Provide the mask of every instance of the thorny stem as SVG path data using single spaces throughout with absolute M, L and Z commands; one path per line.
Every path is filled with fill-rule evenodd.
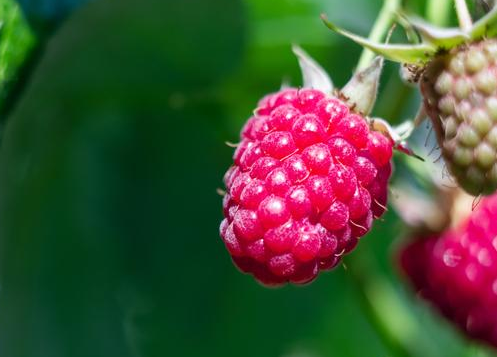
M 454 0 L 455 2 L 456 10 L 459 23 L 460 27 L 463 31 L 468 31 L 471 29 L 472 25 L 472 21 L 466 2 L 466 0 Z
M 384 3 L 376 20 L 368 38 L 372 41 L 377 42 L 381 42 L 392 25 L 396 17 L 396 13 L 400 7 L 402 1 L 398 0 L 384 0 Z M 373 59 L 375 55 L 373 52 L 367 49 L 364 49 L 359 60 L 356 71 L 359 71 L 366 68 L 370 64 Z

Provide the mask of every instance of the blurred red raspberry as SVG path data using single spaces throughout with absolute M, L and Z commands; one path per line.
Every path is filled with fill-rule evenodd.
M 497 194 L 481 199 L 481 203 L 455 228 L 451 228 L 440 234 L 423 237 L 412 242 L 401 251 L 400 259 L 402 268 L 419 294 L 438 308 L 442 314 L 458 326 L 469 337 L 485 341 L 497 348 L 497 219 Z

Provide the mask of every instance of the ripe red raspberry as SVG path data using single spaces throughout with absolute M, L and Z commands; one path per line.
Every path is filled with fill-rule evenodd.
M 497 221 L 494 217 L 497 213 L 497 194 L 484 198 L 468 218 L 455 228 L 449 229 L 438 236 L 434 235 L 414 241 L 402 250 L 400 259 L 402 267 L 416 289 L 422 297 L 435 305 L 443 315 L 453 322 L 470 337 L 485 341 L 497 348 Z
M 392 142 L 378 132 L 371 131 L 365 118 L 350 111 L 343 101 L 312 89 L 286 89 L 261 99 L 254 115 L 248 120 L 241 132 L 241 141 L 234 154 L 234 164 L 227 172 L 224 178 L 227 191 L 223 201 L 225 219 L 221 223 L 220 234 L 235 263 L 241 271 L 252 274 L 264 285 L 280 285 L 288 282 L 303 284 L 312 281 L 320 270 L 330 270 L 338 264 L 342 255 L 355 247 L 359 238 L 369 231 L 373 221 L 384 213 L 387 197 L 387 185 L 391 170 Z

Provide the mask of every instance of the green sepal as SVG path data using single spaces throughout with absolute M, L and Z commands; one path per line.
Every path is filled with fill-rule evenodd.
M 469 34 L 471 39 L 474 40 L 479 39 L 485 37 L 494 37 L 497 33 L 497 6 L 494 6 L 494 8 L 484 16 L 480 19 L 473 25 Z
M 299 46 L 295 44 L 292 45 L 292 50 L 298 60 L 301 70 L 303 78 L 303 88 L 311 88 L 318 89 L 326 93 L 331 94 L 334 88 L 333 83 L 331 79 L 325 70 L 308 54 Z
M 333 31 L 344 36 L 380 55 L 390 60 L 398 62 L 419 65 L 427 62 L 433 58 L 437 51 L 437 47 L 431 44 L 425 43 L 408 45 L 404 44 L 383 44 L 374 42 L 345 30 L 338 27 L 329 21 L 323 13 L 321 17 L 326 26 Z
M 470 40 L 470 35 L 459 28 L 444 28 L 433 25 L 417 17 L 408 17 L 408 21 L 421 36 L 423 40 L 423 43 L 428 43 L 438 48 L 450 49 Z
M 377 56 L 368 67 L 354 74 L 347 84 L 340 91 L 348 105 L 356 111 L 366 116 L 370 114 L 376 101 L 379 83 L 383 65 L 383 57 Z

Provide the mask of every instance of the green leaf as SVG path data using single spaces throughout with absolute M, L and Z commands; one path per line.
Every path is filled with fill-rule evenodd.
M 382 44 L 371 41 L 363 37 L 354 34 L 338 27 L 328 20 L 325 15 L 320 15 L 325 25 L 332 30 L 346 37 L 378 54 L 383 56 L 387 59 L 398 62 L 413 64 L 421 64 L 427 62 L 436 54 L 437 48 L 430 44 L 416 44 L 412 45 L 398 44 Z
M 470 38 L 474 40 L 474 39 L 478 39 L 484 37 L 491 37 L 497 34 L 497 6 L 493 6 L 495 7 L 488 13 L 474 24 L 470 32 Z

